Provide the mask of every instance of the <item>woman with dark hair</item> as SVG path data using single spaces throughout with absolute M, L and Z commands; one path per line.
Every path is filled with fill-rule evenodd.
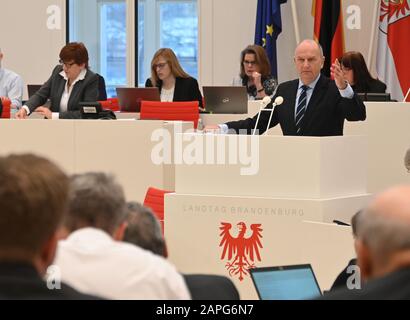
M 202 97 L 197 80 L 192 77 L 185 72 L 179 62 L 174 52 L 168 48 L 162 48 L 156 52 L 151 62 L 151 77 L 146 80 L 145 87 L 158 87 L 160 91 L 161 101 L 166 102 L 191 101 L 198 101 L 201 108 L 202 106 Z
M 271 66 L 266 53 L 263 47 L 256 45 L 249 45 L 241 52 L 240 65 L 240 72 L 239 76 L 233 80 L 232 85 L 237 86 L 246 86 L 249 100 L 261 99 L 267 95 L 271 95 L 275 89 L 277 84 L 276 80 L 271 75 Z
M 44 84 L 26 103 L 19 111 L 16 115 L 16 118 L 23 119 L 27 117 L 30 113 L 35 112 L 42 114 L 46 119 L 71 118 L 81 118 L 79 102 L 95 102 L 98 98 L 98 90 L 99 80 L 97 75 L 89 70 L 89 61 L 88 52 L 83 43 L 75 43 L 70 43 L 63 47 L 59 55 L 60 59 L 60 64 L 54 68 L 51 76 Z M 51 102 L 50 108 L 43 106 L 49 98 Z
M 342 66 L 342 70 L 345 74 L 345 78 L 349 83 L 352 87 L 355 92 L 360 93 L 385 93 L 386 89 L 386 85 L 382 82 L 372 77 L 369 71 L 363 56 L 360 52 L 351 51 L 345 53 L 339 60 Z

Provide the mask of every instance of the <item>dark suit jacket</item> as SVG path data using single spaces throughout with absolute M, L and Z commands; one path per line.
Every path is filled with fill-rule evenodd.
M 408 267 L 389 274 L 389 275 L 370 281 L 364 285 L 362 289 L 358 290 L 350 290 L 344 289 L 329 293 L 325 295 L 320 299 L 325 300 L 410 300 L 410 268 Z
M 47 284 L 39 275 L 32 265 L 21 263 L 6 263 L 2 262 L 0 265 L 0 299 L 5 299 L 9 300 L 13 299 L 24 300 L 87 300 L 99 299 L 98 298 L 80 293 L 66 284 L 61 284 L 61 289 L 51 290 L 47 288 Z
M 59 64 L 53 71 L 51 76 L 44 84 L 26 103 L 32 113 L 37 107 L 44 105 L 49 98 L 51 102 L 50 109 L 53 112 L 59 112 L 61 99 L 65 88 L 66 80 L 59 73 L 64 69 Z M 68 107 L 66 112 L 60 112 L 60 118 L 80 118 L 79 105 L 80 102 L 94 102 L 98 100 L 99 90 L 98 92 L 99 80 L 97 75 L 91 71 L 89 69 L 86 74 L 85 79 L 76 83 L 73 88 L 68 103 Z
M 352 86 L 353 90 L 358 93 L 385 93 L 386 91 L 386 84 L 385 84 L 379 80 L 375 79 L 373 79 L 369 82 L 368 82 L 364 88 L 355 86 L 355 85 Z
M 213 275 L 206 275 L 192 274 L 190 275 L 183 275 L 184 278 L 191 295 L 192 300 L 240 300 L 239 293 L 231 280 L 223 276 Z
M 174 102 L 191 101 L 198 101 L 201 108 L 202 106 L 202 97 L 197 80 L 191 77 L 187 78 L 181 78 L 177 77 L 176 80 L 173 100 Z M 147 79 L 145 86 L 148 87 L 153 87 L 151 79 Z M 157 85 L 161 93 L 162 86 L 162 82 L 160 81 Z
M 357 121 L 366 119 L 366 112 L 364 104 L 356 95 L 351 99 L 342 98 L 339 91 L 334 82 L 322 75 L 319 79 L 314 89 L 301 125 L 301 132 L 297 133 L 295 121 L 295 106 L 299 80 L 295 80 L 283 83 L 278 86 L 273 102 L 277 96 L 282 96 L 284 100 L 283 104 L 275 108 L 269 128 L 276 126 L 279 122 L 284 135 L 297 136 L 332 136 L 343 135 L 344 120 Z M 238 134 L 239 129 L 245 129 L 249 135 L 256 125 L 257 115 L 252 118 L 227 123 L 228 127 L 235 130 Z M 258 126 L 259 132 L 261 134 L 266 131 L 270 116 L 270 112 L 262 112 Z M 271 109 L 271 104 L 266 107 Z

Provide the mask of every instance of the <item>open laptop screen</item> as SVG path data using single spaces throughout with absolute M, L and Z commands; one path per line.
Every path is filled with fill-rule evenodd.
M 251 269 L 251 276 L 256 289 L 261 300 L 303 300 L 312 299 L 321 296 L 321 292 L 310 264 L 305 265 L 300 265 L 276 267 L 260 268 Z

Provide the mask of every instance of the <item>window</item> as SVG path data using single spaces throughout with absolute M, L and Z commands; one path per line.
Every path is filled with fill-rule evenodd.
M 172 49 L 176 54 L 182 66 L 187 73 L 196 78 L 198 75 L 198 25 L 197 0 L 175 0 L 171 1 L 161 0 L 140 0 L 138 5 L 139 15 L 139 19 L 138 23 L 139 29 L 139 41 L 138 45 L 139 61 L 139 69 L 138 82 L 140 86 L 144 86 L 146 78 L 150 77 L 150 68 L 151 60 L 155 52 L 162 47 L 167 47 Z
M 83 41 L 89 52 L 91 69 L 105 77 L 108 97 L 116 96 L 115 88 L 121 86 L 134 86 L 134 70 L 139 69 L 135 77 L 139 86 L 144 86 L 146 80 L 150 75 L 150 65 L 152 57 L 157 50 L 162 47 L 172 48 L 177 55 L 185 71 L 195 78 L 198 74 L 197 70 L 198 50 L 197 40 L 198 30 L 197 0 L 86 0 L 69 0 L 69 41 Z M 138 44 L 135 57 L 136 61 L 132 61 L 130 55 L 130 47 L 134 47 L 134 22 L 131 22 L 132 26 L 126 26 L 136 3 L 138 3 L 138 14 L 136 23 L 138 27 Z
M 127 34 L 126 21 L 127 7 L 126 0 L 70 0 L 69 5 L 69 41 L 79 41 L 84 42 L 89 52 L 90 60 L 90 66 L 93 71 L 102 75 L 105 79 L 108 98 L 116 95 L 115 88 L 119 86 L 123 86 L 127 85 Z

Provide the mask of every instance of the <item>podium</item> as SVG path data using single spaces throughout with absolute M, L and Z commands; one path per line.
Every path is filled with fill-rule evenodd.
M 171 260 L 182 273 L 207 273 L 225 275 L 234 281 L 243 299 L 256 299 L 257 295 L 249 276 L 249 268 L 256 267 L 311 263 L 322 289 L 327 291 L 338 274 L 354 256 L 353 243 L 350 227 L 342 227 L 331 223 L 334 219 L 349 222 L 352 215 L 368 203 L 369 195 L 366 190 L 366 162 L 367 147 L 365 137 L 360 136 L 342 137 L 296 137 L 182 134 L 180 138 L 183 161 L 176 163 L 176 193 L 165 195 L 165 235 Z M 222 240 L 226 236 L 233 240 L 232 257 L 223 253 L 226 248 Z M 240 248 L 240 242 L 249 249 Z M 241 252 L 248 252 L 242 256 L 237 255 Z M 249 250 L 253 251 L 253 260 Z

